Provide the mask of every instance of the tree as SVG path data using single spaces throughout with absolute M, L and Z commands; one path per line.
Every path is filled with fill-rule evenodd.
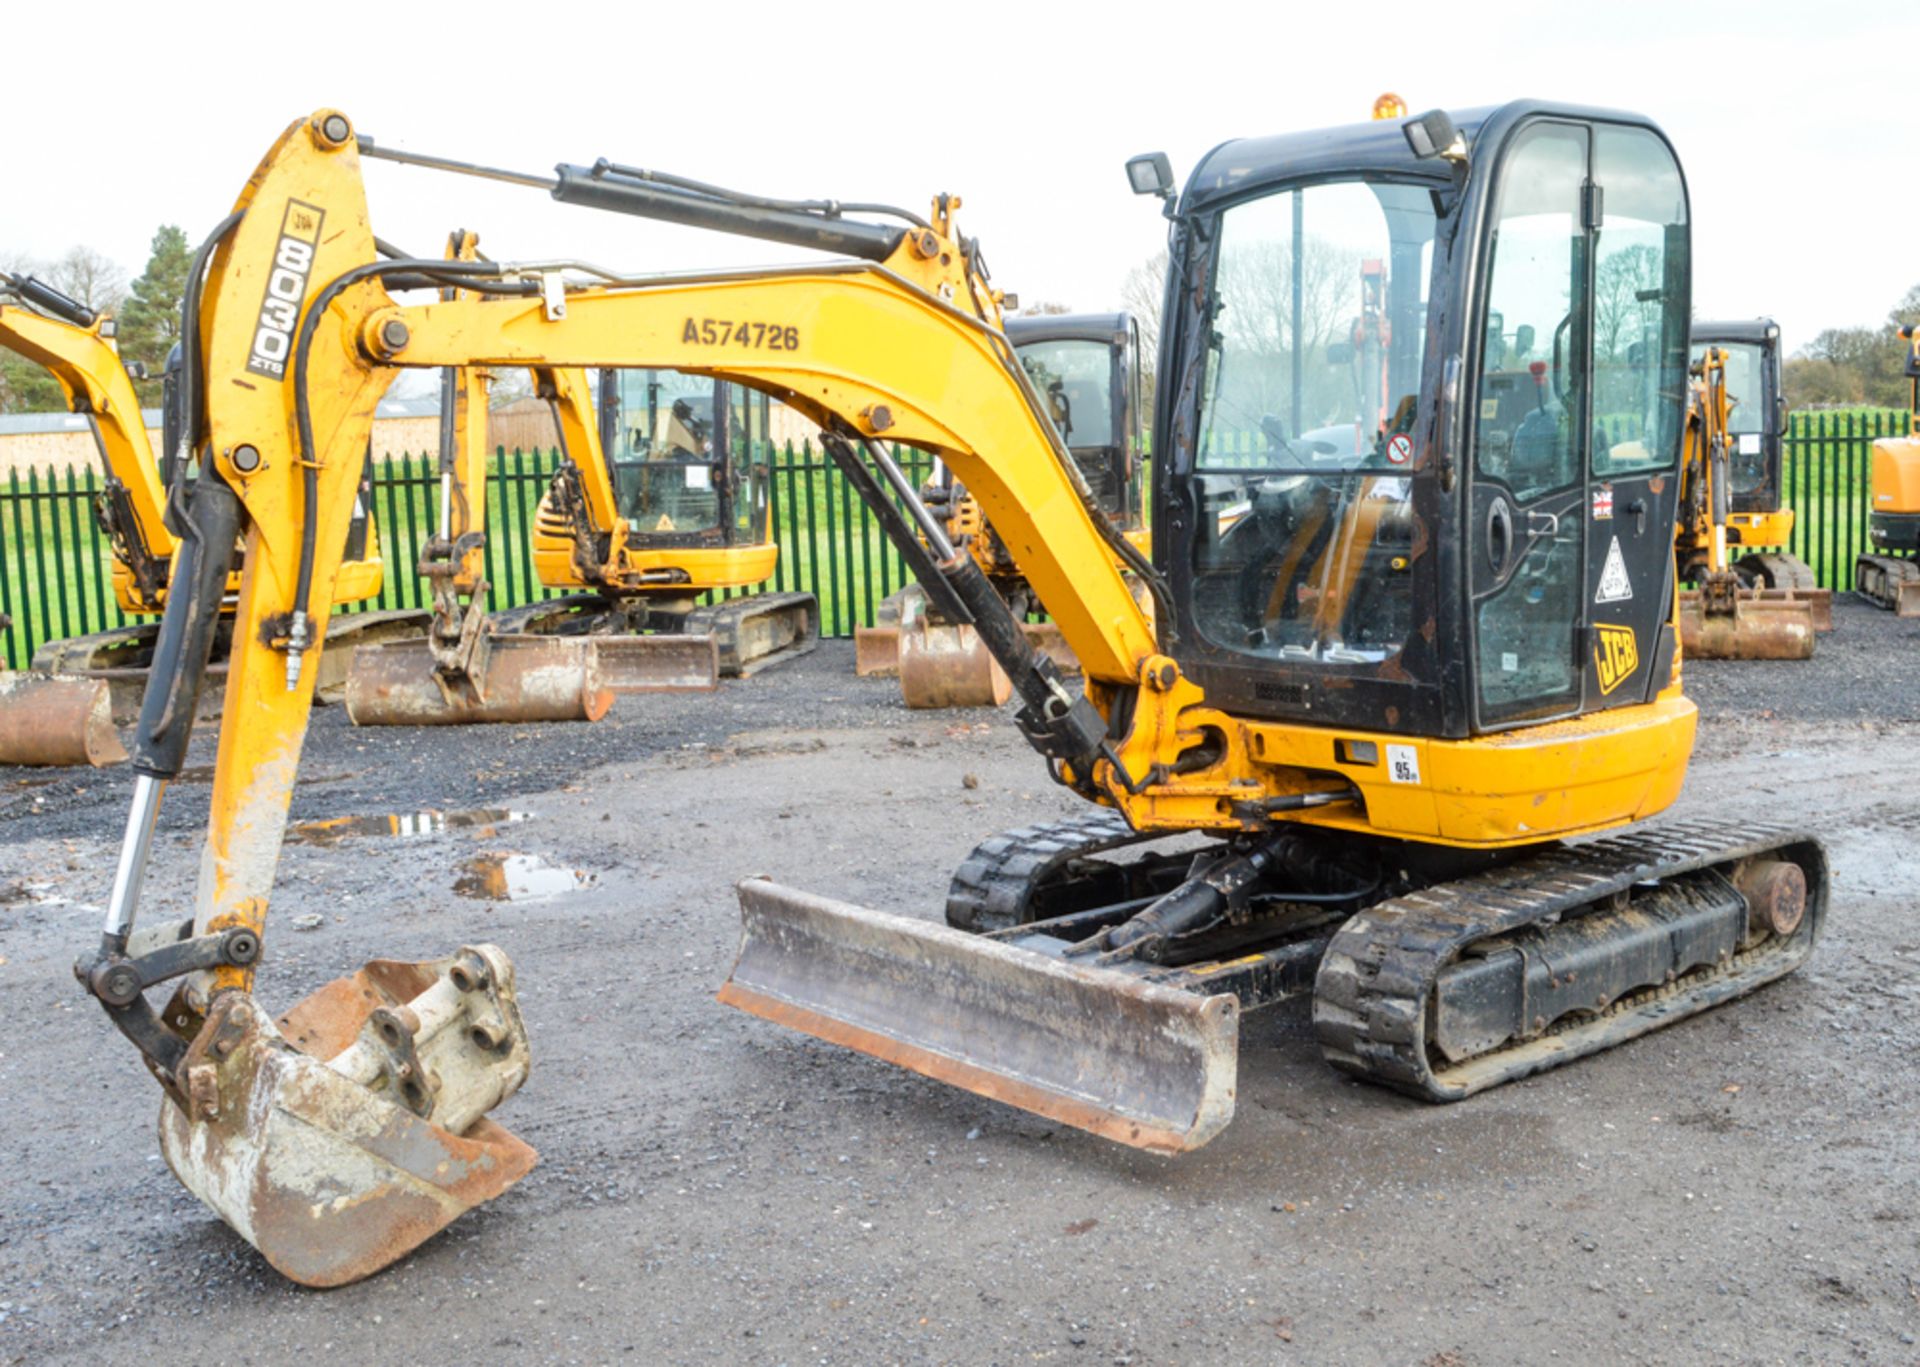
M 143 364 L 151 378 L 140 386 L 143 398 L 157 398 L 168 355 L 180 336 L 180 312 L 191 258 L 185 234 L 178 226 L 162 225 L 155 233 L 145 270 L 131 285 L 130 295 L 119 315 L 119 349 L 124 361 Z
M 124 271 L 112 260 L 84 245 L 76 245 L 47 272 L 49 283 L 95 312 L 116 310 L 126 295 Z
M 1129 270 L 1122 283 L 1120 293 L 1123 306 L 1132 313 L 1138 324 L 1145 372 L 1151 374 L 1157 354 L 1166 274 L 1168 267 L 1168 252 L 1163 248 L 1147 260 Z

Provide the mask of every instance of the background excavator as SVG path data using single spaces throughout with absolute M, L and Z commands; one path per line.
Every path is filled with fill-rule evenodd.
M 1819 607 L 1830 629 L 1830 593 L 1785 584 L 1811 585 L 1812 573 L 1796 558 L 1782 552 L 1749 555 L 1736 564 L 1731 553 L 1742 533 L 1768 535 L 1790 533 L 1793 513 L 1781 508 L 1770 514 L 1743 513 L 1741 524 L 1733 523 L 1734 491 L 1750 481 L 1755 460 L 1740 455 L 1743 438 L 1732 426 L 1740 402 L 1732 390 L 1732 353 L 1717 344 L 1699 344 L 1697 330 L 1688 391 L 1688 438 L 1681 470 L 1680 502 L 1674 545 L 1678 581 L 1697 586 L 1679 594 L 1678 609 L 1683 653 L 1696 659 L 1810 659 L 1814 649 Z M 1766 587 L 1762 574 L 1783 582 L 1782 588 Z M 1743 385 L 1752 379 L 1744 366 L 1739 372 Z
M 1878 606 L 1894 610 L 1898 616 L 1920 616 L 1920 561 L 1914 558 L 1920 551 L 1920 327 L 1909 325 L 1899 329 L 1899 336 L 1908 346 L 1904 371 L 1910 382 L 1910 434 L 1905 437 L 1876 439 L 1871 464 L 1871 503 L 1868 533 L 1872 551 L 1856 559 L 1855 592 Z
M 1443 1100 L 1551 1067 L 1719 1003 L 1793 970 L 1810 951 L 1827 903 L 1826 859 L 1812 836 L 1770 827 L 1690 824 L 1568 845 L 1657 815 L 1678 796 L 1696 720 L 1677 678 L 1671 539 L 1684 425 L 1689 242 L 1684 179 L 1659 130 L 1633 116 L 1526 102 L 1488 111 L 1223 145 L 1175 200 L 1164 156 L 1130 164 L 1135 188 L 1169 200 L 1173 253 L 1159 376 L 1152 562 L 1104 514 L 1000 326 L 1000 299 L 944 194 L 926 217 L 877 205 L 771 200 L 604 162 L 537 177 L 381 148 L 330 109 L 291 124 L 258 167 L 187 288 L 186 441 L 202 457 L 134 747 L 135 791 L 100 945 L 76 970 L 161 1083 L 161 1149 L 176 1176 L 289 1277 L 328 1286 L 373 1272 L 527 1172 L 535 1155 L 486 1116 L 525 1079 L 528 1055 L 507 956 L 489 945 L 418 965 L 377 961 L 274 1020 L 253 995 L 273 875 L 373 407 L 400 367 L 656 368 L 712 375 L 778 397 L 821 426 L 825 449 L 919 575 L 968 613 L 1019 695 L 1018 724 L 1058 780 L 1093 804 L 1082 820 L 988 841 L 956 877 L 948 916 L 982 934 L 747 881 L 741 956 L 721 995 L 729 1003 L 1131 1144 L 1175 1150 L 1203 1143 L 1231 1117 L 1239 1012 L 1309 988 L 1328 1057 L 1359 1075 Z M 561 201 L 803 245 L 851 259 L 747 271 L 589 276 L 541 265 L 379 256 L 360 178 L 365 155 L 541 187 Z M 1286 356 L 1226 319 L 1233 286 L 1309 244 L 1290 224 L 1388 264 L 1382 295 L 1392 329 L 1393 425 L 1363 450 L 1326 457 L 1284 430 Z M 164 785 L 179 769 L 235 534 L 247 545 L 200 883 L 189 918 L 137 927 L 140 886 Z M 1082 663 L 1085 693 L 1071 692 L 970 555 L 955 549 L 886 446 L 895 441 L 934 453 L 972 493 Z M 1497 299 L 1556 339 L 1551 408 L 1519 434 L 1485 424 L 1485 318 Z M 1628 248 L 1661 261 L 1655 348 L 1630 356 L 1597 348 L 1590 300 L 1596 260 Z M 1638 397 L 1633 435 L 1596 447 L 1589 403 L 1597 376 Z M 1158 834 L 1206 836 L 1204 850 L 1111 862 L 1098 856 Z M 1597 480 L 1646 513 L 1596 528 L 1586 513 Z M 404 306 L 388 290 L 427 283 L 460 290 L 454 299 Z M 280 365 L 271 383 L 225 384 L 261 360 Z M 1610 580 L 1609 533 L 1623 546 L 1624 590 Z
M 114 321 L 32 277 L 0 275 L 0 345 L 44 367 L 59 384 L 72 411 L 86 417 L 101 457 L 105 484 L 94 511 L 112 552 L 111 579 L 114 598 L 123 614 L 150 619 L 118 628 L 41 643 L 34 653 L 31 679 L 16 680 L 0 706 L 0 743 L 0 762 L 82 762 L 33 757 L 58 754 L 124 757 L 102 729 L 93 690 L 51 689 L 36 682 L 45 677 L 96 682 L 105 688 L 112 723 L 129 724 L 137 713 L 158 634 L 157 616 L 164 607 L 171 561 L 180 539 L 169 526 L 170 488 L 177 480 L 190 489 L 192 476 L 169 444 L 165 470 L 156 458 L 135 391 L 116 349 Z M 380 595 L 384 570 L 377 531 L 363 499 L 355 505 L 351 536 L 335 592 L 342 603 L 364 602 Z M 425 615 L 409 611 L 374 611 L 340 616 L 334 624 L 335 640 L 348 644 L 393 640 L 421 634 Z M 323 697 L 337 697 L 343 688 L 348 652 L 341 650 L 318 683 Z M 210 675 L 216 682 L 224 675 L 231 634 L 224 623 L 215 633 Z M 169 373 L 164 413 L 171 413 L 177 384 Z M 225 593 L 238 593 L 238 550 Z
M 1702 658 L 1755 659 L 1808 658 L 1814 647 L 1814 632 L 1831 630 L 1831 590 L 1818 587 L 1811 567 L 1784 549 L 1793 532 L 1795 514 L 1785 503 L 1783 451 L 1786 407 L 1782 386 L 1779 329 L 1770 318 L 1694 323 L 1691 333 L 1695 380 L 1690 421 L 1707 423 L 1704 439 L 1691 446 L 1701 460 L 1686 467 L 1674 550 L 1683 589 L 1680 595 L 1682 644 L 1687 654 Z M 1709 370 L 1709 352 L 1719 361 Z
M 448 368 L 443 375 L 440 518 L 436 536 L 423 548 L 420 572 L 434 584 L 434 624 L 425 640 L 356 651 L 345 694 L 350 715 L 359 725 L 598 719 L 620 693 L 713 689 L 721 676 L 739 676 L 806 652 L 818 641 L 818 607 L 813 595 L 802 592 L 747 594 L 700 606 L 700 596 L 749 588 L 773 575 L 779 552 L 768 531 L 769 400 L 710 379 L 656 371 L 601 371 L 598 415 L 586 370 L 533 366 L 534 391 L 551 406 L 563 460 L 535 516 L 533 566 L 544 587 L 589 589 L 487 614 L 484 527 L 489 372 L 483 367 Z M 449 240 L 448 259 L 479 261 L 476 236 L 460 231 Z
M 1098 315 L 1040 315 L 1008 318 L 1003 326 L 1102 510 L 1135 544 L 1145 550 L 1144 499 L 1145 464 L 1138 324 L 1129 313 Z M 856 672 L 862 676 L 898 675 L 905 703 L 912 708 L 1003 705 L 1011 694 L 1011 682 L 965 618 L 934 608 L 926 589 L 915 581 L 890 595 L 877 608 L 875 626 L 855 628 Z M 1078 662 L 1053 624 L 1025 620 L 1042 609 L 1005 546 L 982 517 L 978 502 L 941 467 L 920 494 L 942 523 L 948 542 L 967 550 L 998 588 L 1036 648 L 1046 652 L 1065 673 L 1078 672 Z

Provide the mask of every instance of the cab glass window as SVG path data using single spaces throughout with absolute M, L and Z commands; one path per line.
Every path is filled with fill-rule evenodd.
M 1768 475 L 1764 441 L 1767 425 L 1764 378 L 1765 350 L 1757 343 L 1714 343 L 1697 344 L 1692 350 L 1693 361 L 1699 361 L 1710 344 L 1725 354 L 1724 371 L 1727 394 L 1731 404 L 1729 420 L 1731 487 L 1736 494 L 1750 493 L 1766 485 Z
M 1201 523 L 1194 541 L 1194 612 L 1201 631 L 1216 644 L 1256 657 L 1325 664 L 1371 664 L 1398 653 L 1412 624 L 1411 554 L 1414 540 L 1411 475 L 1435 219 L 1427 189 L 1392 182 L 1351 180 L 1282 191 L 1232 207 L 1222 215 L 1207 307 L 1210 334 L 1199 416 L 1194 492 Z
M 1685 285 L 1688 279 L 1686 199 L 1680 171 L 1666 145 L 1648 130 L 1601 125 L 1594 131 L 1594 177 L 1604 190 L 1594 265 L 1594 471 L 1603 477 L 1668 467 L 1677 461 L 1682 433 L 1675 395 L 1685 392 L 1688 349 Z
M 1475 433 L 1474 466 L 1480 478 L 1500 481 L 1521 504 L 1584 480 L 1578 431 L 1584 361 L 1581 353 L 1582 233 L 1579 216 L 1587 156 L 1585 131 L 1565 125 L 1540 124 L 1520 134 L 1502 172 L 1491 256 L 1491 272 Z
M 1015 348 L 1024 369 L 1101 506 L 1111 510 L 1120 507 L 1126 477 L 1113 428 L 1113 351 L 1104 341 L 1064 339 L 1030 342 Z
M 637 533 L 685 533 L 717 529 L 721 525 L 714 426 L 716 384 L 712 379 L 659 370 L 623 370 L 616 372 L 617 405 L 608 452 L 619 510 Z

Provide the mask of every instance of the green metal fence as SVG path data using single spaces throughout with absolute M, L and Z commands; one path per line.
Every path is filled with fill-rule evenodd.
M 1908 435 L 1910 415 L 1896 410 L 1863 410 L 1847 412 L 1796 412 L 1790 415 L 1784 450 L 1785 501 L 1796 511 L 1796 522 L 1789 549 L 1812 567 L 1821 586 L 1840 590 L 1852 588 L 1855 557 L 1868 550 L 1867 527 L 1871 504 L 1871 454 L 1875 438 Z
M 125 621 L 112 596 L 109 549 L 91 508 L 101 482 L 95 471 L 13 473 L 0 488 L 0 614 L 13 620 L 0 634 L 0 657 L 11 667 L 25 667 L 40 642 L 116 627 Z M 823 634 L 844 638 L 858 625 L 871 624 L 878 601 L 907 580 L 901 558 L 830 461 L 810 444 L 784 447 L 770 463 L 770 520 L 782 552 L 772 588 L 810 590 L 821 600 Z M 1812 565 L 1822 586 L 1850 588 L 1853 558 L 1865 548 L 1873 439 L 1907 432 L 1907 415 L 1888 411 L 1791 414 L 1786 441 L 1786 493 L 1797 515 L 1791 550 Z M 533 514 L 558 462 L 557 452 L 498 452 L 487 485 L 489 608 L 498 609 L 553 595 L 539 584 L 532 565 Z M 438 479 L 429 456 L 376 461 L 370 494 L 387 568 L 381 599 L 346 610 L 424 606 L 426 590 L 413 568 L 437 515 Z M 898 447 L 896 455 L 916 482 L 930 469 L 924 453 Z
M 0 483 L 0 615 L 12 620 L 0 633 L 0 661 L 14 668 L 25 667 L 40 643 L 120 626 L 126 622 L 111 593 L 110 549 L 91 506 L 104 481 L 90 468 L 58 472 L 31 470 Z M 769 519 L 782 553 L 771 588 L 812 590 L 820 600 L 823 634 L 842 637 L 873 620 L 876 604 L 909 577 L 897 552 L 824 453 L 810 444 L 785 446 L 769 463 Z M 414 568 L 437 519 L 439 483 L 432 457 L 401 457 L 374 462 L 369 493 L 386 568 L 380 599 L 343 607 L 342 611 L 425 607 L 429 592 Z M 487 491 L 489 609 L 499 609 L 554 595 L 537 581 L 532 562 L 532 519 L 559 461 L 557 451 L 499 451 L 490 467 Z M 898 447 L 895 454 L 912 480 L 924 479 L 931 468 L 926 454 Z

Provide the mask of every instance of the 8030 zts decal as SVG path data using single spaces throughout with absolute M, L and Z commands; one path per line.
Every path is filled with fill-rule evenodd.
M 318 243 L 325 212 L 315 206 L 291 199 L 287 205 L 247 364 L 248 372 L 277 380 L 284 379 L 293 336 Z

